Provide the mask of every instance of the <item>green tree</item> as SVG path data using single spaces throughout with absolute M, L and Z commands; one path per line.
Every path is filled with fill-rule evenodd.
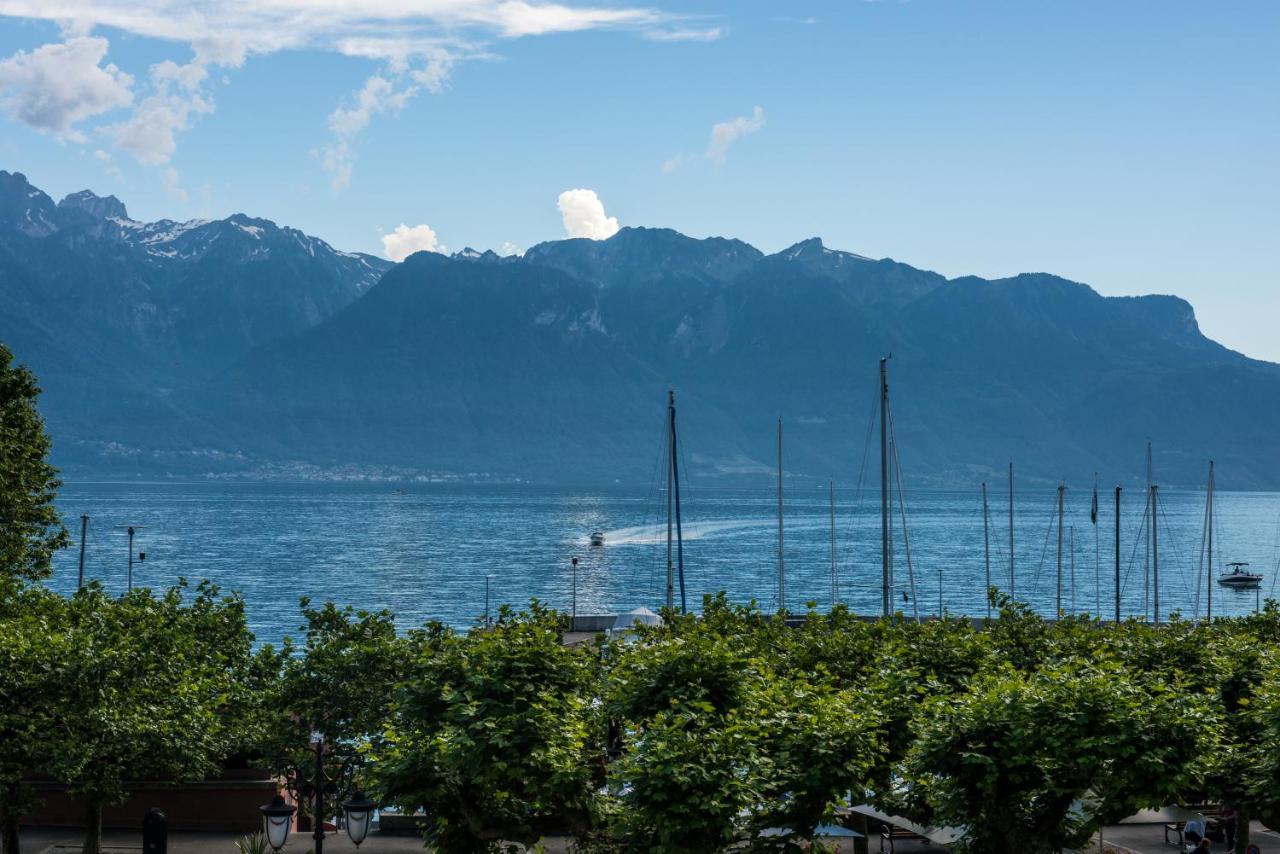
M 1280 656 L 1280 610 L 1272 600 L 1262 612 L 1246 617 L 1214 621 L 1211 646 L 1215 663 L 1211 694 L 1222 717 L 1219 742 L 1211 754 L 1205 790 L 1210 799 L 1237 809 L 1236 851 L 1244 852 L 1250 843 L 1249 820 L 1258 817 L 1271 827 L 1280 826 L 1280 709 L 1280 673 L 1273 664 Z
M 369 612 L 327 603 L 314 609 L 305 597 L 300 603 L 303 619 L 304 642 L 300 648 L 288 637 L 279 655 L 279 674 L 262 707 L 260 752 L 269 768 L 281 775 L 294 795 L 303 803 L 303 781 L 312 778 L 315 755 L 310 748 L 315 732 L 324 736 L 326 773 L 335 774 L 344 763 L 358 768 L 388 723 L 392 694 L 404 665 L 404 643 L 397 635 L 390 611 Z
M 494 627 L 460 635 L 436 625 L 413 635 L 409 667 L 396 695 L 391 723 L 375 769 L 377 793 L 407 811 L 425 810 L 431 820 L 426 830 L 430 843 L 438 850 L 453 852 L 495 851 L 501 839 L 532 845 L 547 833 L 567 830 L 581 838 L 590 837 L 596 824 L 603 773 L 602 717 L 595 704 L 599 656 L 595 648 L 568 646 L 561 642 L 567 619 L 533 602 L 528 612 L 516 615 L 504 606 Z
M 626 851 L 666 854 L 705 854 L 724 850 L 739 841 L 748 827 L 748 815 L 762 803 L 761 764 L 755 721 L 738 709 L 720 716 L 703 700 L 661 711 L 644 723 L 613 772 L 623 811 L 613 831 Z
M 65 657 L 67 636 L 65 629 L 66 601 L 41 587 L 21 585 L 14 580 L 0 577 L 0 831 L 4 838 L 4 854 L 19 854 L 18 824 L 39 803 L 27 780 L 31 772 L 47 767 L 52 735 L 58 731 L 60 687 L 56 663 Z
M 779 678 L 771 681 L 753 704 L 757 710 L 752 734 L 761 761 L 758 771 L 759 814 L 752 824 L 757 833 L 767 827 L 784 829 L 783 838 L 795 841 L 811 839 L 816 826 L 836 820 L 836 808 L 845 804 L 850 793 L 864 793 L 872 787 L 876 770 L 886 749 L 878 713 L 865 693 L 805 683 L 802 679 Z
M 902 811 L 922 823 L 963 828 L 965 850 L 987 854 L 1046 854 L 1082 845 L 1100 825 L 1120 820 L 1138 810 L 1174 801 L 1187 786 L 1216 731 L 1208 701 L 1112 665 L 1067 664 L 1023 674 L 1005 666 L 1000 673 L 976 676 L 966 692 L 930 699 L 915 724 L 916 739 L 900 768 L 903 787 L 896 795 Z
M 36 406 L 40 390 L 33 375 L 25 368 L 14 364 L 12 352 L 0 343 L 0 574 L 29 579 L 40 579 L 50 575 L 52 554 L 68 544 L 68 534 L 53 503 L 60 484 L 56 471 L 47 460 L 51 444 Z
M 157 596 L 142 588 L 119 599 L 108 597 L 99 586 L 90 585 L 69 600 L 65 644 L 53 675 L 58 689 L 53 699 L 57 717 L 47 767 L 86 802 L 85 854 L 98 854 L 101 847 L 101 815 L 103 806 L 122 802 L 127 796 L 126 781 L 139 779 L 198 780 L 219 770 L 222 760 L 238 742 L 236 704 L 242 700 L 239 678 L 249 666 L 250 634 L 246 626 L 242 602 L 236 597 L 220 598 L 215 587 L 202 583 L 190 604 L 184 604 L 185 583 Z

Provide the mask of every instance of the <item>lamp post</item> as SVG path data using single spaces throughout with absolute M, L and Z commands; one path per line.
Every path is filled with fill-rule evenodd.
M 572 575 L 573 579 L 572 590 L 571 623 L 571 631 L 575 630 L 576 622 L 577 579 L 577 573 L 579 560 L 576 556 L 571 559 L 572 565 Z
M 135 525 L 121 525 L 116 527 L 127 532 L 128 542 L 128 561 L 127 584 L 127 591 L 131 592 L 133 588 L 134 539 L 136 532 L 145 526 L 133 524 Z M 139 561 L 145 561 L 145 552 L 138 556 Z
M 352 780 L 358 756 L 338 757 L 336 751 L 329 749 L 322 733 L 314 732 L 307 750 L 314 755 L 314 766 L 309 777 L 301 764 L 294 770 L 289 784 L 299 803 L 312 802 L 313 835 L 313 854 L 323 854 L 325 806 L 327 797 L 346 798 L 340 804 L 349 837 L 357 847 L 365 841 L 377 804 L 362 793 Z M 271 804 L 261 807 L 267 841 L 278 853 L 287 841 L 296 807 L 286 804 L 278 794 Z M 326 769 L 326 756 L 330 761 L 330 767 Z

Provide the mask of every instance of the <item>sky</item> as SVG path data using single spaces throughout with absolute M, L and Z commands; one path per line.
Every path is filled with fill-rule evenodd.
M 492 248 L 505 254 L 567 235 L 602 238 L 627 225 L 665 226 L 696 236 L 735 236 L 771 252 L 816 235 L 830 246 L 960 276 L 1044 271 L 1088 283 L 1107 296 L 1171 292 L 1191 301 L 1205 333 L 1253 357 L 1280 360 L 1280 2 L 1159 0 L 948 0 L 793 2 L 707 0 L 0 0 L 0 169 L 19 171 L 56 198 L 84 188 L 121 197 L 135 219 L 222 217 L 239 211 L 299 228 L 342 248 L 399 258 L 416 249 Z

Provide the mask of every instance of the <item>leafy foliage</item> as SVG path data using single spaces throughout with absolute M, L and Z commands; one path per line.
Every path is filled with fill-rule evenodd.
M 979 675 L 964 692 L 931 698 L 914 728 L 916 738 L 901 767 L 904 790 L 897 796 L 907 813 L 927 823 L 965 828 L 967 847 L 973 851 L 1043 854 L 1081 846 L 1101 823 L 1117 820 L 1140 809 L 1172 802 L 1195 777 L 1196 764 L 1217 733 L 1206 699 L 1188 696 L 1158 681 L 1137 678 L 1117 667 L 1096 667 L 1081 663 L 1022 673 L 1006 666 L 999 673 Z
M 48 769 L 69 784 L 88 806 L 85 852 L 96 852 L 100 845 L 100 808 L 126 798 L 126 780 L 146 779 L 195 780 L 215 772 L 238 738 L 234 723 L 244 718 L 237 707 L 243 699 L 241 678 L 249 666 L 252 637 L 245 622 L 242 603 L 237 597 L 220 597 L 216 587 L 201 583 L 189 604 L 183 600 L 189 589 L 183 584 L 159 595 L 141 588 L 114 600 L 95 584 L 85 588 L 67 602 L 65 650 L 56 663 L 57 739 L 49 739 Z
M 7 347 L 0 343 L 0 575 L 39 580 L 50 575 L 52 553 L 68 544 L 68 536 L 53 501 L 60 483 L 56 471 L 47 460 L 51 444 L 35 404 L 40 392 L 32 373 L 13 363 L 13 355 Z
M 461 635 L 435 625 L 414 635 L 406 677 L 397 691 L 384 749 L 377 757 L 376 787 L 385 799 L 409 811 L 426 808 L 434 821 L 427 834 L 432 844 L 446 851 L 490 851 L 503 839 L 532 845 L 544 834 L 565 829 L 579 836 L 590 836 L 599 806 L 596 789 L 603 780 L 603 744 L 601 718 L 592 700 L 599 672 L 596 650 L 564 645 L 565 618 L 534 603 L 528 612 L 517 615 L 504 607 L 494 628 Z

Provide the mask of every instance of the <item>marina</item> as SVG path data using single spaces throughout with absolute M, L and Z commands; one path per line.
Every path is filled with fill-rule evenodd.
M 578 613 L 622 613 L 643 606 L 656 610 L 665 603 L 667 526 L 664 488 L 575 488 L 447 484 L 415 485 L 408 495 L 392 497 L 383 484 L 252 483 L 66 484 L 58 504 L 69 521 L 89 513 L 84 576 L 123 592 L 129 570 L 127 534 L 114 526 L 136 523 L 135 548 L 148 556 L 133 567 L 135 586 L 164 587 L 182 578 L 205 579 L 244 594 L 251 627 L 262 641 L 274 641 L 296 629 L 299 596 L 393 611 L 402 630 L 432 619 L 460 627 L 474 624 L 485 612 L 485 576 L 490 576 L 492 602 L 520 605 L 534 597 L 569 612 L 573 590 L 572 557 L 578 557 Z M 831 519 L 835 515 L 837 599 L 859 614 L 878 615 L 882 604 L 879 495 L 835 482 L 788 483 L 784 494 L 787 602 L 791 611 L 830 607 L 833 595 Z M 689 610 L 699 610 L 703 594 L 724 590 L 732 600 L 777 608 L 777 483 L 732 488 L 682 483 L 682 542 Z M 921 615 L 933 616 L 941 605 L 949 615 L 985 616 L 987 574 L 981 489 L 908 491 L 911 546 Z M 1265 574 L 1259 588 L 1238 590 L 1214 584 L 1213 615 L 1248 614 L 1275 592 L 1280 493 L 1218 492 L 1214 513 L 1230 544 L 1229 557 Z M 1165 489 L 1160 492 L 1161 615 L 1206 613 L 1208 573 L 1198 559 L 1204 520 L 1205 491 Z M 1114 537 L 1111 501 L 1104 502 L 1097 527 L 1090 524 L 1090 488 L 1067 488 L 1063 515 L 1074 529 L 1075 586 L 1066 560 L 1063 600 L 1077 610 L 1113 618 Z M 1059 508 L 1056 486 L 1018 483 L 1014 561 L 1017 598 L 1049 616 L 1056 599 L 1056 537 L 1049 534 Z M 1141 486 L 1122 495 L 1121 602 L 1123 616 L 1142 616 L 1152 605 L 1143 558 Z M 1007 520 L 992 512 L 989 527 L 991 584 L 1010 590 Z M 59 552 L 50 586 L 67 593 L 77 586 L 79 548 Z M 990 505 L 1007 500 L 1004 483 L 987 484 Z M 895 586 L 896 608 L 911 613 L 902 591 Z M 588 535 L 598 529 L 606 544 L 592 548 Z

